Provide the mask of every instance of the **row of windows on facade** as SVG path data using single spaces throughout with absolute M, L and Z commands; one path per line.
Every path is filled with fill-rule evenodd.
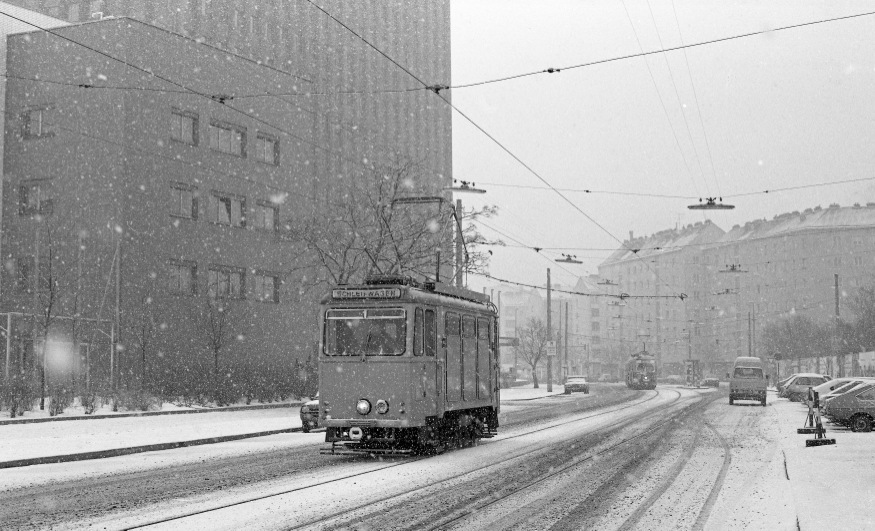
M 247 128 L 240 125 L 218 120 L 210 120 L 208 135 L 210 149 L 243 158 L 247 157 Z M 195 112 L 173 108 L 171 112 L 171 140 L 194 146 L 200 145 L 199 115 Z M 280 148 L 279 139 L 274 135 L 257 130 L 254 148 L 254 156 L 257 161 L 276 166 L 280 164 Z
M 208 221 L 219 224 L 242 228 L 249 226 L 251 221 L 255 229 L 270 231 L 276 231 L 278 227 L 279 206 L 272 202 L 264 200 L 258 200 L 254 206 L 247 206 L 247 201 L 245 197 L 234 194 L 212 191 L 208 196 L 206 217 Z M 196 187 L 182 183 L 172 183 L 171 188 L 171 216 L 195 220 L 199 218 L 199 202 L 200 194 Z
M 243 158 L 248 156 L 247 139 L 247 127 L 219 120 L 210 120 L 208 135 L 210 149 Z M 55 136 L 55 128 L 50 119 L 50 114 L 54 109 L 54 105 L 45 105 L 24 110 L 20 115 L 21 133 L 22 138 L 29 140 L 49 138 Z M 170 137 L 174 141 L 194 146 L 200 146 L 199 114 L 174 108 L 171 112 Z M 255 160 L 274 166 L 280 165 L 280 144 L 277 136 L 257 130 L 253 148 Z
M 208 268 L 207 288 L 209 297 L 228 299 L 246 299 L 249 288 L 246 269 L 228 266 L 214 266 Z M 196 295 L 198 288 L 198 269 L 196 263 L 190 261 L 174 260 L 168 266 L 168 288 L 170 292 L 183 295 Z M 251 272 L 251 298 L 258 301 L 276 303 L 280 302 L 280 288 L 281 282 L 279 274 L 255 270 Z
M 251 294 L 247 295 L 247 275 L 245 269 L 236 267 L 211 265 L 208 269 L 207 287 L 208 295 L 214 298 L 237 299 L 253 298 L 258 301 L 276 303 L 280 302 L 280 276 L 276 273 L 254 270 L 251 276 Z M 167 280 L 167 289 L 173 293 L 187 295 L 197 295 L 197 266 L 194 262 L 184 261 L 173 261 L 168 265 Z M 36 265 L 33 257 L 21 257 L 16 260 L 16 278 L 19 291 L 30 293 L 34 286 Z M 40 291 L 49 292 L 53 281 L 48 256 L 41 256 L 39 280 Z
M 246 197 L 215 191 L 208 196 L 207 220 L 215 223 L 243 228 L 247 227 L 247 220 L 250 216 L 255 229 L 270 231 L 277 231 L 279 206 L 269 201 L 257 201 L 254 207 L 247 207 Z M 47 214 L 52 214 L 53 204 L 51 197 L 51 183 L 48 179 L 22 182 L 19 187 L 19 215 Z M 180 183 L 172 183 L 171 188 L 171 216 L 198 220 L 198 192 L 196 187 Z

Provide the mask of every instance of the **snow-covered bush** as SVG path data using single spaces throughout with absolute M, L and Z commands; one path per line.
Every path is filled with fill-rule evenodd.
M 66 382 L 59 382 L 55 383 L 50 383 L 48 387 L 48 411 L 50 416 L 55 416 L 62 413 L 68 407 L 73 404 L 74 394 L 72 387 Z
M 15 373 L 0 382 L 0 407 L 10 410 L 10 418 L 23 415 L 25 411 L 31 411 L 38 396 L 39 389 L 36 379 L 30 374 Z

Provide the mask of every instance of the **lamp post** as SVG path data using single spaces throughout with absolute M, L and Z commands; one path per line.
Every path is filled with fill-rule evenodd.
M 463 212 L 461 198 L 456 198 L 456 202 L 454 212 L 456 219 L 458 230 L 455 243 L 455 283 L 457 287 L 463 287 L 463 277 L 462 273 L 463 269 L 462 256 L 463 247 L 465 247 L 461 219 Z M 455 186 L 445 187 L 444 190 L 456 193 L 462 193 L 485 194 L 486 190 L 476 188 L 476 183 L 465 181 L 456 181 L 454 178 L 454 182 L 460 182 L 461 186 Z M 466 248 L 464 253 L 465 259 L 464 267 L 467 271 L 468 261 L 468 254 Z

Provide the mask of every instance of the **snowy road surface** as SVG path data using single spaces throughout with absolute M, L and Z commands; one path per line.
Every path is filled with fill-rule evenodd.
M 505 406 L 500 435 L 475 447 L 460 449 L 429 458 L 385 459 L 321 456 L 316 452 L 323 434 L 294 434 L 79 463 L 40 466 L 0 471 L 0 521 L 12 528 L 93 529 L 528 529 L 536 530 L 609 529 L 788 529 L 808 529 L 820 528 L 815 517 L 799 508 L 806 500 L 805 485 L 790 488 L 782 448 L 804 445 L 802 437 L 788 434 L 797 405 L 770 398 L 770 407 L 728 406 L 725 390 L 693 390 L 668 387 L 638 393 L 607 385 L 591 395 L 559 396 Z M 790 459 L 805 460 L 801 450 Z

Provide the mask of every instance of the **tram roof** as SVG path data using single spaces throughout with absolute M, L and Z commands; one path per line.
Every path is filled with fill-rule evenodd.
M 430 302 L 438 304 L 473 305 L 480 309 L 490 310 L 491 301 L 488 296 L 474 291 L 442 283 L 428 282 L 421 284 L 417 282 L 407 282 L 400 280 L 396 282 L 389 281 L 367 282 L 363 284 L 334 286 L 323 298 L 322 304 L 341 302 L 352 303 L 365 303 L 401 301 L 405 302 L 416 301 Z

